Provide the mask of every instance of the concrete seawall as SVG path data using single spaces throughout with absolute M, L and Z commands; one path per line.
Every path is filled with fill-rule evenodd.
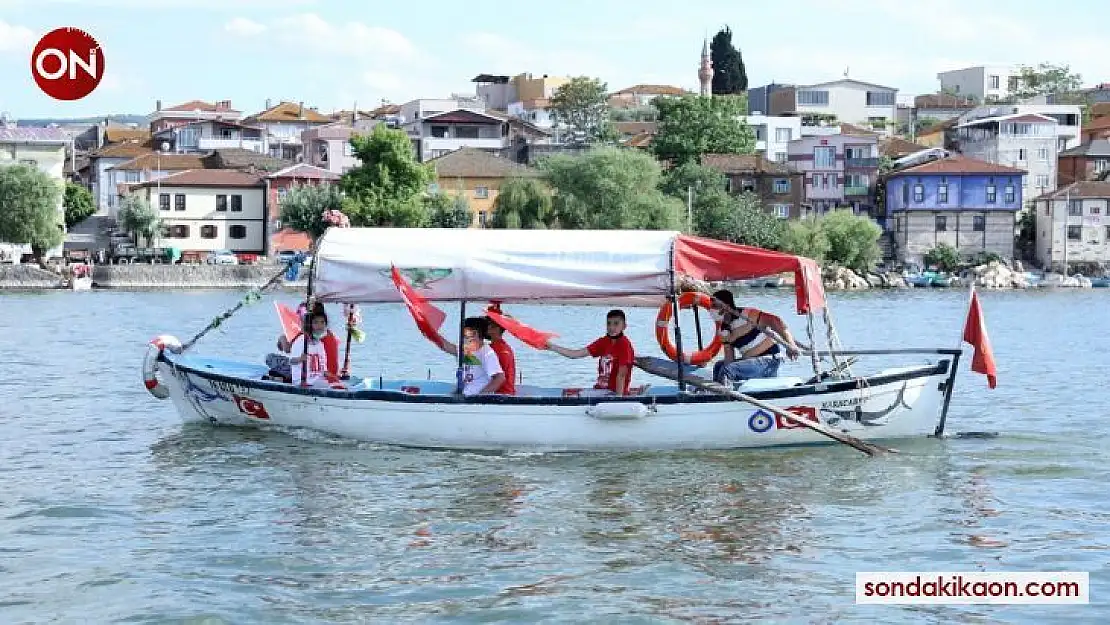
M 34 290 L 58 288 L 62 283 L 62 278 L 58 274 L 44 270 L 37 266 L 28 264 L 18 265 L 0 264 L 0 289 L 27 290 Z
M 128 265 L 99 265 L 94 268 L 93 275 L 94 285 L 100 288 L 144 289 L 149 288 L 172 289 L 235 288 L 250 288 L 263 285 L 281 269 L 275 265 L 164 265 L 132 264 Z M 300 279 L 294 286 L 304 281 Z

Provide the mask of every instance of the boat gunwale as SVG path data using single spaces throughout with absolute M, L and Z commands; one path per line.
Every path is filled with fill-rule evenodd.
M 176 362 L 174 358 L 161 353 L 158 362 L 165 362 L 171 369 L 199 376 L 204 379 L 239 385 L 248 388 L 309 397 L 348 400 L 366 400 L 402 403 L 524 406 L 529 405 L 560 406 L 589 406 L 601 403 L 638 403 L 650 405 L 707 404 L 734 402 L 732 398 L 714 394 L 682 394 L 655 396 L 635 396 L 567 397 L 488 395 L 466 396 L 430 394 L 415 394 L 392 390 L 368 389 L 353 391 L 295 386 L 287 383 L 229 375 Z M 819 396 L 858 390 L 862 385 L 872 387 L 916 379 L 950 374 L 951 362 L 963 352 L 958 349 L 939 349 L 919 348 L 906 350 L 869 350 L 885 354 L 912 353 L 929 353 L 952 356 L 954 359 L 943 359 L 932 365 L 924 364 L 913 370 L 838 381 L 814 383 L 776 389 L 752 390 L 748 394 L 756 399 L 771 400 L 810 396 Z M 836 354 L 852 354 L 849 350 Z

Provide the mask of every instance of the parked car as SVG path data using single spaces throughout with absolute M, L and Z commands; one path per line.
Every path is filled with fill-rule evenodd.
M 218 250 L 209 253 L 205 260 L 206 264 L 221 265 L 235 265 L 239 264 L 238 259 L 234 253 L 228 250 Z
M 277 257 L 278 263 L 283 264 L 288 264 L 292 262 L 296 256 L 297 252 L 290 250 L 285 250 L 278 252 Z

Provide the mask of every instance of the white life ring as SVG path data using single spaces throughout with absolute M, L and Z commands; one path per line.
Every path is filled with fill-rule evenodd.
M 178 339 L 170 335 L 161 335 L 150 341 L 148 348 L 143 360 L 142 371 L 144 386 L 154 397 L 163 400 L 169 397 L 169 389 L 161 383 L 156 374 L 156 365 L 164 349 L 168 349 L 174 353 L 181 353 L 182 347 Z

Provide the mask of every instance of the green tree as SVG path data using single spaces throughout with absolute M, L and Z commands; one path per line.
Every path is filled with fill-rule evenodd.
M 924 255 L 923 260 L 927 267 L 935 267 L 942 271 L 949 272 L 954 271 L 959 267 L 960 261 L 960 257 L 958 251 L 953 247 L 945 243 L 940 243 Z
M 64 199 L 65 219 L 66 227 L 71 228 L 96 213 L 96 206 L 91 192 L 83 186 L 68 181 L 65 186 Z
M 656 98 L 652 103 L 659 111 L 658 131 L 652 141 L 652 150 L 656 157 L 677 166 L 691 161 L 700 162 L 701 155 L 713 153 L 750 154 L 755 152 L 755 135 L 741 117 L 746 113 L 746 97 L 741 95 L 706 98 L 695 96 L 685 96 L 674 98 Z
M 64 241 L 63 221 L 58 213 L 58 205 L 62 195 L 62 187 L 57 181 L 35 167 L 22 165 L 0 166 L 0 241 L 21 245 L 28 244 L 41 265 L 44 261 L 43 255 Z
M 440 192 L 427 195 L 423 200 L 428 218 L 428 226 L 436 228 L 468 228 L 473 224 L 474 214 L 466 197 L 460 194 L 450 195 Z
M 342 176 L 341 187 L 347 197 L 343 207 L 354 226 L 420 227 L 426 222 L 426 213 L 422 198 L 435 175 L 431 167 L 416 160 L 412 144 L 406 132 L 379 123 L 369 135 L 355 135 L 350 141 L 355 155 L 362 163 Z
M 867 216 L 853 214 L 850 210 L 835 210 L 819 219 L 820 226 L 829 244 L 826 260 L 860 273 L 869 271 L 882 254 L 878 242 L 882 232 L 881 228 Z
M 732 44 L 732 30 L 727 25 L 713 37 L 710 54 L 714 72 L 712 79 L 712 95 L 730 95 L 744 93 L 749 85 L 745 67 L 740 50 Z
M 884 155 L 879 157 L 875 189 L 876 207 L 878 214 L 882 215 L 886 214 L 886 190 L 888 174 L 894 169 L 893 158 Z
M 162 220 L 158 212 L 149 203 L 147 199 L 136 193 L 130 193 L 122 198 L 118 214 L 118 221 L 123 230 L 135 236 L 137 242 L 150 246 L 160 236 L 162 228 Z
M 758 195 L 748 192 L 735 197 L 718 188 L 695 195 L 692 209 L 694 234 L 705 237 L 768 249 L 777 249 L 781 248 L 784 228 L 783 222 L 765 211 Z
M 696 201 L 698 196 L 713 191 L 724 191 L 726 187 L 726 176 L 717 169 L 701 165 L 692 160 L 672 168 L 665 173 L 660 188 L 665 194 L 686 202 L 689 189 L 693 189 Z
M 569 129 L 575 142 L 596 143 L 614 140 L 614 133 L 609 120 L 607 84 L 595 78 L 582 76 L 573 78 L 567 83 L 558 88 L 550 99 L 554 122 Z
M 1021 66 L 1017 80 L 1017 89 L 1012 91 L 1012 97 L 1019 99 L 1024 99 L 1042 95 L 1069 94 L 1079 91 L 1082 83 L 1082 78 L 1080 74 L 1071 72 L 1070 66 L 1065 64 L 1059 65 L 1048 63 L 1041 63 L 1036 66 Z
M 684 221 L 684 211 L 681 202 L 663 195 L 658 188 L 661 176 L 660 166 L 651 156 L 639 151 L 612 147 L 594 148 L 581 155 L 558 154 L 543 159 L 538 165 L 555 191 L 553 202 L 555 220 L 559 227 L 571 229 L 677 229 Z
M 783 250 L 793 254 L 810 258 L 820 263 L 824 263 L 830 248 L 830 244 L 818 219 L 807 219 L 803 220 L 793 221 L 788 223 L 783 234 Z
M 552 224 L 554 217 L 551 194 L 538 179 L 531 178 L 511 178 L 502 183 L 494 203 L 492 216 L 488 223 L 490 228 L 524 229 L 545 229 Z
M 343 194 L 336 185 L 322 184 L 320 185 L 299 185 L 290 190 L 279 202 L 280 214 L 283 225 L 307 234 L 315 240 L 323 234 L 327 227 L 321 218 L 326 210 L 343 210 Z

